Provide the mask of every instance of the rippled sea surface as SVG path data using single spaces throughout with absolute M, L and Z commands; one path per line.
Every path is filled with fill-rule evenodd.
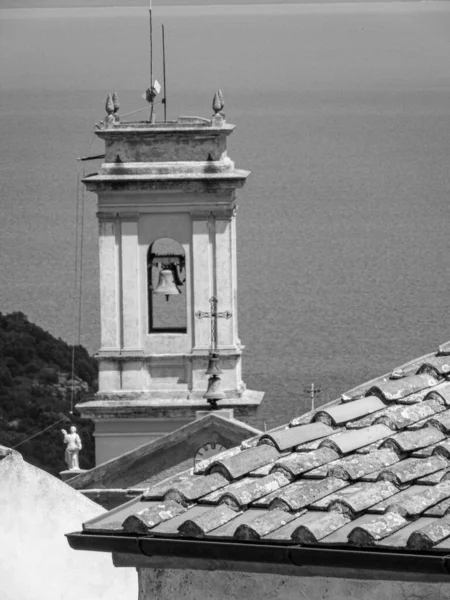
M 225 93 L 227 119 L 238 126 L 230 141 L 230 154 L 239 167 L 253 171 L 240 196 L 238 217 L 239 333 L 245 346 L 244 373 L 248 387 L 267 391 L 257 422 L 273 426 L 289 420 L 310 405 L 304 390 L 314 381 L 321 390 L 319 402 L 329 401 L 345 390 L 430 350 L 450 338 L 449 313 L 450 141 L 450 5 L 444 2 L 395 3 L 164 7 L 155 10 L 155 76 L 160 79 L 159 27 L 162 21 L 166 28 L 169 118 L 181 114 L 210 115 L 212 94 L 219 86 Z M 91 135 L 93 123 L 102 118 L 106 92 L 118 90 L 124 114 L 143 107 L 140 95 L 148 84 L 148 28 L 146 8 L 129 8 L 0 10 L 0 184 L 0 311 L 22 310 L 34 321 L 69 342 L 75 338 L 76 306 L 74 286 L 77 156 L 103 150 Z M 98 347 L 99 327 L 97 232 L 95 196 L 85 194 L 82 341 L 92 352 Z

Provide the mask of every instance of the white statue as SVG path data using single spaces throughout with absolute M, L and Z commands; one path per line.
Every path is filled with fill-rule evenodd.
M 63 429 L 61 430 L 64 436 L 64 443 L 67 445 L 65 455 L 65 460 L 67 464 L 69 470 L 79 470 L 79 463 L 78 456 L 79 452 L 82 448 L 81 440 L 78 434 L 75 426 L 70 426 L 70 433 Z

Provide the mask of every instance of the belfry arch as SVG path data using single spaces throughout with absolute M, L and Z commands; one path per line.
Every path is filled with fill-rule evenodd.
M 159 238 L 150 244 L 147 253 L 147 277 L 148 327 L 148 333 L 187 333 L 187 310 L 186 301 L 187 285 L 185 253 L 181 244 L 172 238 Z

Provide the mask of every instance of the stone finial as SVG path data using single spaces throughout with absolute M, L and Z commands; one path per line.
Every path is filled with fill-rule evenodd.
M 105 109 L 109 117 L 110 116 L 114 113 L 114 105 L 112 95 L 109 93 L 107 96 L 105 104 Z
M 224 107 L 223 95 L 220 89 L 214 94 L 212 106 L 215 114 L 217 114 L 221 112 Z
M 225 106 L 224 101 L 224 97 L 222 92 L 220 88 L 217 92 L 218 96 L 222 106 L 221 109 L 222 110 L 223 110 Z
M 118 94 L 114 91 L 112 95 L 113 110 L 114 114 L 117 113 L 120 108 L 120 104 Z
M 225 122 L 225 116 L 222 112 L 224 105 L 224 100 L 222 91 L 219 89 L 214 95 L 212 105 L 213 111 L 214 109 L 214 114 L 211 121 L 213 126 L 217 127 L 221 127 Z

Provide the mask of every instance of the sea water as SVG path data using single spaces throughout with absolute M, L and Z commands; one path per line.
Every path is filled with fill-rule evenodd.
M 239 332 L 244 345 L 244 379 L 249 387 L 267 392 L 255 424 L 273 426 L 286 422 L 311 404 L 305 390 L 313 382 L 321 391 L 316 400 L 319 404 L 428 350 L 449 339 L 450 263 L 448 255 L 450 130 L 450 6 L 445 3 L 394 3 L 165 7 L 154 9 L 155 52 L 154 75 L 161 80 L 160 26 L 163 21 L 166 33 L 169 119 L 181 114 L 210 115 L 213 92 L 220 87 L 225 95 L 227 120 L 238 125 L 229 142 L 229 153 L 239 167 L 253 171 L 238 198 Z M 123 114 L 143 107 L 140 96 L 149 83 L 148 12 L 143 8 L 0 9 L 0 178 L 1 184 L 0 311 L 22 310 L 32 320 L 70 343 L 77 338 L 77 302 L 75 244 L 78 156 L 102 152 L 102 145 L 91 135 L 94 122 L 103 118 L 105 94 L 117 90 Z M 85 193 L 81 342 L 94 352 L 99 342 L 98 250 L 95 195 Z

